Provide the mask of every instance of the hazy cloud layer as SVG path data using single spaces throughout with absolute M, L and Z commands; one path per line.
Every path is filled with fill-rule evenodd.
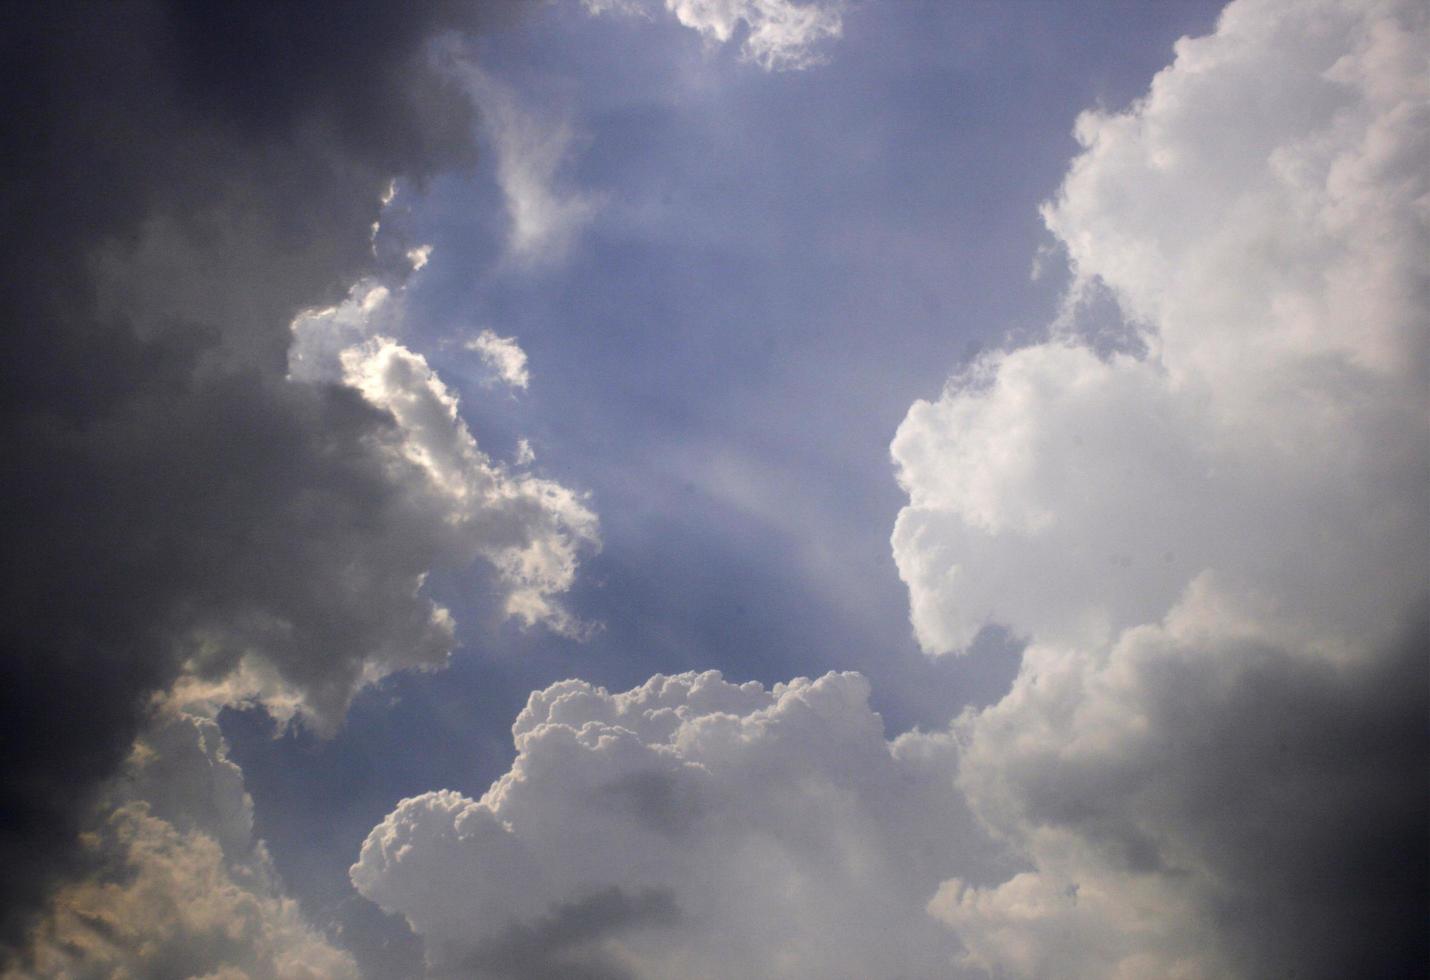
M 941 976 L 957 944 L 923 912 L 941 879 L 956 865 L 987 877 L 997 867 L 951 784 L 953 743 L 947 736 L 911 734 L 889 743 L 867 702 L 868 684 L 856 674 L 834 674 L 765 689 L 757 684 L 732 685 L 715 672 L 653 678 L 640 688 L 617 695 L 571 680 L 534 694 L 513 728 L 519 754 L 511 769 L 477 802 L 447 791 L 405 800 L 369 837 L 351 873 L 358 890 L 389 911 L 402 913 L 425 940 L 437 973 L 463 963 L 495 976 L 546 976 L 534 962 L 521 970 L 511 965 L 536 935 L 575 933 L 569 941 L 547 940 L 566 963 L 560 975 L 767 977 Z
M 75 834 L 101 780 L 114 771 L 143 722 L 151 695 L 182 679 L 188 696 L 255 693 L 322 726 L 335 725 L 358 687 L 395 668 L 442 663 L 452 644 L 452 618 L 419 592 L 428 570 L 481 552 L 500 566 L 515 616 L 564 622 L 550 597 L 570 580 L 572 553 L 549 536 L 569 516 L 589 539 L 590 515 L 563 487 L 498 471 L 477 452 L 448 392 L 410 350 L 369 340 L 334 378 L 289 378 L 290 323 L 300 310 L 338 303 L 352 282 L 399 280 L 419 259 L 374 254 L 374 227 L 395 175 L 415 179 L 471 162 L 474 118 L 465 90 L 432 67 L 427 41 L 439 29 L 481 25 L 482 6 L 429 4 L 413 12 L 386 3 L 222 6 L 158 0 L 121 5 L 7 8 L 0 16 L 3 58 L 15 81 L 0 98 L 7 145 L 0 202 L 8 287 L 0 301 L 11 347 L 0 371 L 0 438 L 8 516 L 0 543 L 0 708 L 6 752 L 0 786 L 0 940 L 15 940 L 57 868 L 76 858 Z M 200 871 L 210 859 L 181 829 L 170 835 L 133 809 L 112 825 L 113 845 Z
M 931 907 L 965 939 L 970 964 L 1030 977 L 1394 976 L 1425 966 L 1427 697 L 1426 556 L 1430 554 L 1430 439 L 1426 398 L 1430 124 L 1430 17 L 1417 3 L 1233 3 L 1211 37 L 1180 42 L 1176 60 L 1127 113 L 1086 113 L 1076 129 L 1084 148 L 1044 217 L 1072 260 L 1075 294 L 1095 282 L 1110 290 L 1146 352 L 1100 356 L 1078 339 L 1076 311 L 1046 343 L 984 357 L 951 382 L 940 399 L 913 407 L 892 446 L 909 499 L 892 538 L 919 640 L 931 654 L 962 650 L 985 623 L 1000 623 L 1032 639 L 1012 691 L 1000 704 L 959 720 L 960 783 L 976 811 L 1035 865 L 996 889 L 949 881 Z

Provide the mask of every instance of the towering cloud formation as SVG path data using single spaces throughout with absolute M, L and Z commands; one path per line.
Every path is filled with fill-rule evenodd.
M 1 490 L 8 516 L 0 531 L 0 766 L 0 941 L 14 941 L 58 867 L 75 857 L 75 831 L 98 786 L 128 752 L 155 695 L 182 679 L 190 693 L 242 690 L 331 726 L 363 683 L 402 666 L 441 664 L 452 644 L 452 619 L 419 592 L 427 570 L 485 554 L 500 566 L 516 616 L 565 622 L 550 597 L 569 581 L 576 545 L 592 537 L 591 515 L 563 487 L 507 473 L 478 453 L 450 395 L 414 352 L 363 332 L 336 376 L 290 375 L 291 321 L 300 310 L 335 303 L 364 274 L 396 283 L 409 265 L 375 260 L 370 236 L 394 174 L 414 179 L 471 161 L 474 118 L 466 93 L 430 67 L 426 41 L 438 29 L 479 25 L 480 6 L 429 4 L 413 12 L 387 3 L 221 5 L 157 0 L 100 6 L 9 5 L 0 16 L 0 55 L 12 78 L 0 98 L 5 153 L 0 233 L 8 283 L 0 302 L 10 346 L 0 373 Z M 213 868 L 211 849 L 131 806 L 105 831 L 143 865 L 141 883 L 183 866 Z M 76 904 L 105 919 L 93 895 Z
M 973 863 L 954 860 L 979 837 L 948 776 L 954 743 L 945 735 L 906 735 L 890 745 L 867 702 L 868 684 L 856 674 L 834 674 L 765 689 L 757 684 L 734 685 L 713 672 L 654 678 L 638 689 L 615 695 L 575 680 L 535 693 L 513 727 L 519 754 L 511 770 L 477 802 L 446 791 L 406 800 L 370 835 L 351 873 L 358 890 L 390 911 L 402 913 L 427 942 L 435 973 L 497 977 L 774 977 L 937 976 L 945 970 L 957 943 L 922 911 L 942 875 Z
M 961 784 L 977 812 L 1035 866 L 992 890 L 950 881 L 931 907 L 964 937 L 969 964 L 1029 976 L 1401 976 L 1424 968 L 1427 873 L 1427 558 L 1430 554 L 1430 388 L 1430 186 L 1430 15 L 1420 3 L 1248 1 L 1228 7 L 1214 36 L 1179 43 L 1176 61 L 1128 113 L 1084 115 L 1076 131 L 1085 148 L 1044 217 L 1069 254 L 1079 290 L 1098 284 L 1112 293 L 1145 352 L 1098 355 L 1069 331 L 1041 344 L 984 358 L 951 382 L 941 399 L 912 408 L 892 447 L 909 500 L 892 538 L 919 640 L 930 653 L 961 650 L 984 623 L 1002 623 L 1032 640 L 1012 692 L 998 705 L 960 721 Z

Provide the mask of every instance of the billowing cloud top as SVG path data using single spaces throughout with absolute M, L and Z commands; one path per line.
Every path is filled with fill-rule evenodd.
M 977 836 L 948 776 L 952 744 L 946 736 L 907 735 L 890 745 L 867 702 L 868 682 L 851 673 L 779 685 L 731 684 L 712 672 L 653 678 L 638 689 L 616 695 L 574 680 L 534 693 L 513 727 L 518 753 L 512 768 L 478 801 L 441 791 L 405 801 L 369 836 L 351 873 L 356 888 L 389 911 L 400 912 L 425 939 L 435 968 L 486 976 L 769 977 L 939 975 L 956 945 L 922 910 L 959 847 Z
M 941 399 L 913 406 L 892 450 L 910 500 L 894 533 L 894 554 L 910 591 L 917 638 L 930 653 L 963 649 L 988 621 L 1051 642 L 1103 643 L 1121 629 L 1160 618 L 1198 575 L 1208 574 L 1251 615 L 1296 624 L 1321 647 L 1364 643 L 1398 628 L 1407 604 L 1424 591 L 1426 439 L 1426 73 L 1423 14 L 1414 4 L 1239 3 L 1226 10 L 1216 36 L 1179 43 L 1177 60 L 1129 113 L 1085 113 L 1076 130 L 1085 148 L 1044 213 L 1049 227 L 1068 251 L 1080 289 L 1097 283 L 1111 291 L 1148 353 L 1101 356 L 1072 336 L 983 358 L 952 381 Z

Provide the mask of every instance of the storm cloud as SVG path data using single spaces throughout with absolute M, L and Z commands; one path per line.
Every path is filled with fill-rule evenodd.
M 6 287 L 0 300 L 9 348 L 0 371 L 0 439 L 7 518 L 0 533 L 0 715 L 6 756 L 0 784 L 0 939 L 16 942 L 58 872 L 81 859 L 75 836 L 103 780 L 115 773 L 160 695 L 181 679 L 194 690 L 239 692 L 330 731 L 359 687 L 398 668 L 441 666 L 453 644 L 452 616 L 420 593 L 427 571 L 490 556 L 514 589 L 514 613 L 533 623 L 553 614 L 548 595 L 572 569 L 566 542 L 592 540 L 588 512 L 571 510 L 554 483 L 507 481 L 451 413 L 445 423 L 469 470 L 487 474 L 487 497 L 454 501 L 413 451 L 420 430 L 371 384 L 289 377 L 294 315 L 333 307 L 365 276 L 399 286 L 416 262 L 374 247 L 373 236 L 395 177 L 411 185 L 473 162 L 474 109 L 466 92 L 433 66 L 428 42 L 444 29 L 480 29 L 495 16 L 480 5 L 218 4 L 155 1 L 97 5 L 8 5 L 0 16 L 6 83 L 0 105 L 7 151 L 0 169 Z M 132 809 L 112 830 L 132 848 L 157 833 L 146 814 Z M 185 860 L 208 861 L 180 835 L 155 846 Z M 559 506 L 585 523 L 569 539 Z M 452 536 L 452 526 L 481 527 L 479 547 L 469 534 Z M 442 399 L 419 370 L 413 381 Z

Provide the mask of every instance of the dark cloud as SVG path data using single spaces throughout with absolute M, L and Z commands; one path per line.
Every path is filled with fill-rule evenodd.
M 631 819 L 651 830 L 671 838 L 678 838 L 687 834 L 708 810 L 708 803 L 701 798 L 700 783 L 668 772 L 644 771 L 617 778 L 596 791 L 597 800 L 628 813 Z
M 1057 694 L 1037 693 L 1031 673 L 1019 679 L 1016 695 L 986 719 L 971 721 L 970 792 L 986 817 L 1020 840 L 1055 839 L 1072 858 L 1056 866 L 1070 894 L 1142 889 L 1177 900 L 1181 917 L 1163 907 L 1158 914 L 1168 947 L 1214 955 L 1228 976 L 1312 978 L 1420 976 L 1430 958 L 1424 915 L 1430 904 L 1430 797 L 1430 694 L 1425 675 L 1430 656 L 1430 618 L 1422 611 L 1390 646 L 1359 662 L 1335 663 L 1269 642 L 1240 640 L 1192 645 L 1150 633 L 1126 641 L 1108 662 L 1078 675 L 1088 701 L 1053 725 L 1039 725 Z M 1043 939 L 1069 964 L 1088 951 L 1086 935 L 1049 929 Z M 978 930 L 976 915 L 950 917 Z M 1120 724 L 1119 711 L 1138 718 L 1134 725 Z
M 0 486 L 7 512 L 0 533 L 0 850 L 0 940 L 14 944 L 69 856 L 84 808 L 126 752 L 154 694 L 170 685 L 188 662 L 198 676 L 220 679 L 251 653 L 320 717 L 338 717 L 369 664 L 438 663 L 449 645 L 449 630 L 415 588 L 443 548 L 428 506 L 391 467 L 393 422 L 350 389 L 285 381 L 290 320 L 297 309 L 336 301 L 355 276 L 374 271 L 369 237 L 383 191 L 394 174 L 415 180 L 472 162 L 472 108 L 464 94 L 430 67 L 426 43 L 439 29 L 476 27 L 494 16 L 487 7 L 389 3 L 215 4 L 153 1 L 118 4 L 9 4 L 0 9 L 0 123 L 7 152 L 0 164 L 0 244 L 7 276 L 0 306 L 8 348 L 0 363 Z

